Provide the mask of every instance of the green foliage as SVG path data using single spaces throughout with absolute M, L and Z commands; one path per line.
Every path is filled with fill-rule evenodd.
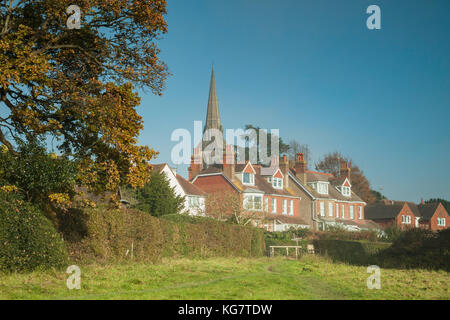
M 375 190 L 371 190 L 372 193 L 375 197 L 376 201 L 381 201 L 379 200 L 388 199 L 380 192 Z
M 19 142 L 18 155 L 4 149 L 0 153 L 0 186 L 5 185 L 15 185 L 18 189 L 22 197 L 33 203 L 41 205 L 50 201 L 48 195 L 56 193 L 61 193 L 73 195 L 76 173 L 76 164 L 66 158 L 58 157 L 56 155 L 48 154 L 40 142 L 35 141 L 31 143 L 25 144 Z
M 25 201 L 18 199 L 14 196 L 0 193 L 0 270 L 7 271 L 28 271 L 41 268 L 58 268 L 64 266 L 67 260 L 67 252 L 61 236 L 56 231 L 51 223 L 38 208 Z
M 389 226 L 384 230 L 383 238 L 382 236 L 383 240 L 390 242 L 395 242 L 402 234 L 405 231 L 399 228 L 394 224 L 393 224 Z
M 143 188 L 137 190 L 136 195 L 137 203 L 136 208 L 142 211 L 147 212 L 154 216 L 158 217 L 163 215 L 180 213 L 184 206 L 184 197 L 177 196 L 174 189 L 170 187 L 168 179 L 164 173 L 155 171 L 151 173 L 150 180 Z
M 207 222 L 218 221 L 211 217 L 196 216 L 192 216 L 187 214 L 169 214 L 167 215 L 161 216 L 161 218 L 170 221 L 178 223 L 200 224 L 204 222 Z
M 397 238 L 389 249 L 379 253 L 377 258 L 383 266 L 397 268 L 415 268 L 440 269 L 450 271 L 450 229 L 446 229 L 441 231 L 435 232 L 429 230 L 419 229 L 409 229 L 399 234 Z
M 362 240 L 375 242 L 380 240 L 380 239 L 375 231 L 361 230 L 363 231 L 351 231 L 347 230 L 342 227 L 338 226 L 327 226 L 326 232 L 316 232 L 315 234 L 319 239 L 328 240 Z
M 374 264 L 384 268 L 394 268 L 407 269 L 412 268 L 433 269 L 450 270 L 450 229 L 446 229 L 438 232 L 433 232 L 429 230 L 417 229 L 409 229 L 396 234 L 396 239 L 392 244 L 380 242 L 356 241 L 321 239 L 313 241 L 321 253 L 328 256 L 334 260 L 359 265 L 363 265 Z
M 297 229 L 291 228 L 290 230 L 284 231 L 271 232 L 265 231 L 264 235 L 264 239 L 266 248 L 266 254 L 270 256 L 270 246 L 290 246 L 297 245 L 302 246 L 301 252 L 306 252 L 306 247 L 308 243 L 307 237 L 311 236 L 311 231 L 308 229 Z M 279 249 L 274 251 L 275 255 L 281 255 L 286 256 L 286 250 Z M 289 256 L 295 256 L 295 249 L 290 249 Z M 295 241 L 292 239 L 298 239 L 301 238 L 301 240 Z
M 154 262 L 164 257 L 175 257 L 179 256 L 196 257 L 229 256 L 262 256 L 264 252 L 263 230 L 257 228 L 240 226 L 224 223 L 213 219 L 193 217 L 168 215 L 163 218 L 156 218 L 145 212 L 132 209 L 122 210 L 112 210 L 100 207 L 95 209 L 71 210 L 60 217 L 60 229 L 63 233 L 71 255 L 74 259 L 89 262 L 115 262 L 132 260 Z
M 387 248 L 392 244 L 380 242 L 359 241 L 349 240 L 323 239 L 321 240 L 314 240 L 315 247 L 321 254 L 329 257 L 334 261 L 338 261 L 352 264 L 361 265 L 377 264 L 377 260 L 375 259 L 374 255 L 380 251 Z

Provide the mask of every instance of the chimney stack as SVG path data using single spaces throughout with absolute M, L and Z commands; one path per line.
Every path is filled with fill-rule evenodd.
M 350 173 L 351 169 L 350 168 L 349 161 L 345 161 L 341 163 L 340 174 L 341 177 L 346 177 L 350 182 Z
M 233 145 L 226 145 L 225 147 L 225 151 L 223 155 L 223 172 L 226 177 L 231 181 L 233 180 L 235 173 L 235 163 Z
M 191 157 L 191 163 L 189 168 L 188 169 L 189 177 L 189 181 L 191 181 L 200 173 L 203 161 L 202 156 L 202 152 L 201 147 L 199 147 L 193 149 L 193 154 Z
M 296 154 L 295 167 L 296 175 L 301 181 L 305 186 L 307 183 L 307 175 L 306 177 L 307 164 L 304 158 L 304 154 L 302 153 L 298 153 Z
M 288 188 L 288 184 L 289 180 L 288 176 L 289 170 L 289 165 L 286 154 L 282 156 L 279 167 L 284 177 L 283 180 L 283 188 Z

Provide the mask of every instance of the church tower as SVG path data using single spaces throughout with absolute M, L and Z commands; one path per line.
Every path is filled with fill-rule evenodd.
M 205 125 L 203 130 L 203 134 L 205 134 L 205 131 L 209 129 L 218 129 L 223 135 L 223 129 L 220 118 L 218 99 L 216 89 L 214 71 L 214 67 L 212 67 L 209 95 L 207 110 L 206 120 Z
M 234 160 L 235 156 L 232 144 L 227 147 L 223 128 L 221 123 L 218 100 L 216 89 L 214 70 L 212 66 L 209 94 L 207 109 L 206 120 L 203 130 L 202 141 L 194 149 L 191 158 L 191 164 L 188 169 L 190 181 L 197 175 L 212 165 L 222 169 L 231 179 L 234 175 Z M 221 138 L 221 141 L 217 141 L 215 148 L 210 144 L 214 143 L 216 138 Z M 219 154 L 214 154 L 216 150 Z
M 221 123 L 218 100 L 216 89 L 214 70 L 214 66 L 212 66 L 210 85 L 206 119 L 205 125 L 203 129 L 203 140 L 202 144 L 204 152 L 210 144 L 215 143 L 220 150 L 224 151 L 226 143 L 225 140 L 224 131 Z M 210 159 L 209 163 L 214 162 L 212 158 L 215 154 L 214 150 L 210 155 Z M 221 136 L 221 141 L 214 142 L 218 134 L 222 135 Z M 203 165 L 203 169 L 205 169 L 209 166 L 204 161 Z M 222 158 L 220 154 L 218 158 Z

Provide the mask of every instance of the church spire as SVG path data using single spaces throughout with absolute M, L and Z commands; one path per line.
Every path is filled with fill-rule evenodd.
M 214 73 L 214 66 L 212 66 L 211 78 L 209 95 L 206 120 L 205 126 L 203 132 L 204 132 L 208 129 L 219 129 L 223 134 L 223 129 L 221 123 L 219 109 L 218 100 L 216 90 L 215 80 Z

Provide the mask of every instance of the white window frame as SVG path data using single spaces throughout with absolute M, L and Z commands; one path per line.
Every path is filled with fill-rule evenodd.
M 336 218 L 339 218 L 339 205 L 340 204 L 336 203 L 336 208 L 335 206 L 336 211 L 335 215 L 336 213 Z
M 437 225 L 440 226 L 444 226 L 445 228 L 446 224 L 446 219 L 444 218 L 439 218 L 438 216 L 437 221 Z
M 352 204 L 350 207 L 350 219 L 354 219 L 355 218 L 354 211 L 354 207 Z
M 358 214 L 358 218 L 361 220 L 363 220 L 363 216 L 362 211 L 363 207 L 362 206 L 358 206 L 359 211 Z
M 407 215 L 402 215 L 402 224 L 411 224 L 411 216 Z
M 263 196 L 261 195 L 244 195 L 244 209 L 247 210 L 258 211 L 262 211 L 263 207 L 263 203 L 262 202 Z M 260 198 L 260 200 L 259 201 L 255 201 L 256 199 L 254 198 Z M 259 208 L 257 208 L 257 203 L 259 203 Z
M 288 200 L 284 199 L 282 201 L 282 214 L 286 215 L 287 213 L 287 201 Z
M 254 185 L 254 178 L 255 178 L 253 173 L 248 173 L 244 172 L 242 175 L 242 183 L 245 185 Z M 249 182 L 245 182 L 245 177 L 247 174 L 249 178 Z
M 344 186 L 342 186 L 342 195 L 349 197 L 351 196 L 351 191 L 350 187 Z
M 328 211 L 329 211 L 328 213 L 329 217 L 333 217 L 333 204 L 334 203 L 330 202 L 328 204 Z
M 191 196 L 189 196 L 188 199 L 189 208 L 199 208 L 200 206 L 200 201 L 199 197 Z
M 341 218 L 344 219 L 345 219 L 345 207 L 343 203 L 341 206 Z
M 272 213 L 275 214 L 277 213 L 277 200 L 276 198 L 272 198 Z
M 273 188 L 278 189 L 283 189 L 283 179 L 281 178 L 275 178 L 275 177 L 271 180 L 273 181 L 272 184 Z
M 264 197 L 264 211 L 267 212 L 269 211 L 269 204 L 268 199 L 269 201 L 268 197 Z
M 317 192 L 320 194 L 328 194 L 328 184 L 329 183 L 319 182 L 317 184 Z
M 289 200 L 289 215 L 293 216 L 294 212 L 293 204 L 293 200 Z
M 319 204 L 320 214 L 321 217 L 324 217 L 325 215 L 325 204 L 322 200 Z

